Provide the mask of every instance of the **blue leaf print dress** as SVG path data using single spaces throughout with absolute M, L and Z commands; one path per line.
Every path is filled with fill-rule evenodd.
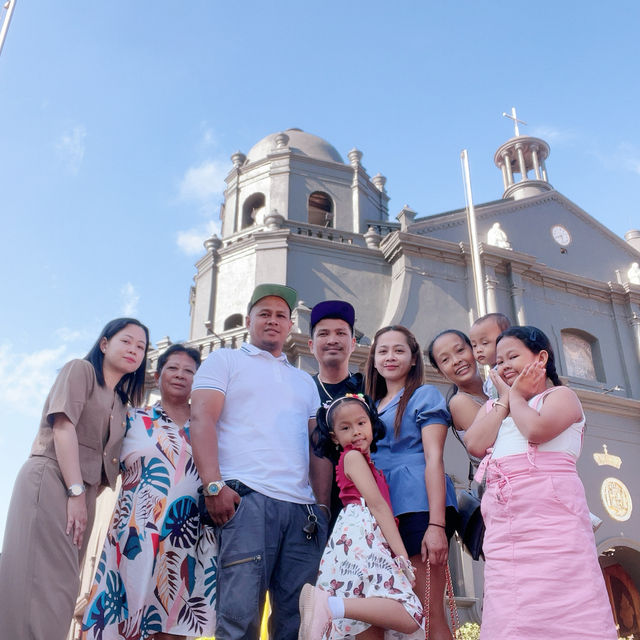
M 217 576 L 217 551 L 213 529 L 201 524 L 198 511 L 198 490 L 200 482 L 192 457 L 188 423 L 183 428 L 172 422 L 159 404 L 150 409 L 132 409 L 129 413 L 121 457 L 122 485 L 90 594 L 83 622 L 83 638 L 101 640 L 143 640 L 159 632 L 190 636 L 212 636 L 216 625 L 214 608 Z

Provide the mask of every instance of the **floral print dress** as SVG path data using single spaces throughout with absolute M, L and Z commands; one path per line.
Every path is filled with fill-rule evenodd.
M 344 506 L 338 517 L 331 536 L 323 553 L 316 585 L 331 594 L 342 598 L 357 597 L 384 597 L 399 601 L 420 626 L 414 633 L 406 634 L 391 630 L 385 630 L 385 640 L 424 640 L 425 636 L 422 606 L 408 579 L 394 562 L 391 550 L 378 524 L 366 505 L 363 498 Z M 369 627 L 369 623 L 343 618 L 332 622 L 329 638 L 333 640 L 351 640 Z M 348 447 L 342 452 L 336 471 L 341 500 L 345 498 L 346 493 L 352 501 L 357 490 L 344 473 L 344 455 L 352 447 Z M 383 496 L 388 502 L 388 490 L 383 476 L 367 456 L 367 461 Z
M 83 638 L 101 640 L 143 640 L 158 632 L 190 636 L 212 636 L 215 625 L 214 609 L 217 571 L 217 550 L 213 528 L 201 525 L 198 508 L 199 477 L 192 456 L 188 423 L 183 428 L 172 422 L 159 404 L 147 410 L 133 408 L 129 413 L 121 457 L 122 485 L 89 597 L 83 623 Z

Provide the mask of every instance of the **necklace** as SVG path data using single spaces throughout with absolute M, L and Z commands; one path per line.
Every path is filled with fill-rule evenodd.
M 334 398 L 332 394 L 329 393 L 321 379 L 319 373 L 318 375 L 318 382 L 319 382 L 322 389 L 331 402 Z

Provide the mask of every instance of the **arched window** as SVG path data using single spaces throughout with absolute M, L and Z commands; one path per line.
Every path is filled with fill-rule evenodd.
M 334 227 L 334 221 L 333 203 L 329 195 L 323 192 L 316 191 L 309 196 L 308 205 L 308 223 L 327 227 Z
M 256 224 L 262 224 L 264 219 L 265 199 L 264 194 L 259 192 L 253 194 L 246 199 L 243 205 L 242 212 L 242 221 L 241 228 L 243 229 Z
M 224 320 L 223 330 L 225 331 L 244 326 L 244 319 L 242 314 L 237 313 L 231 315 Z
M 568 376 L 593 381 L 604 381 L 603 369 L 598 340 L 593 336 L 579 329 L 565 329 L 561 331 L 563 352 Z

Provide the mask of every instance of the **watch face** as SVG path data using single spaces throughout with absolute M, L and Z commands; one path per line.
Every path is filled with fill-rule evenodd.
M 554 240 L 560 245 L 564 247 L 570 244 L 571 240 L 571 235 L 565 227 L 561 225 L 554 225 L 551 229 L 551 233 Z
M 206 487 L 207 493 L 208 495 L 212 496 L 216 496 L 221 490 L 224 485 L 224 483 L 217 481 L 219 482 L 214 482 L 208 483 Z

